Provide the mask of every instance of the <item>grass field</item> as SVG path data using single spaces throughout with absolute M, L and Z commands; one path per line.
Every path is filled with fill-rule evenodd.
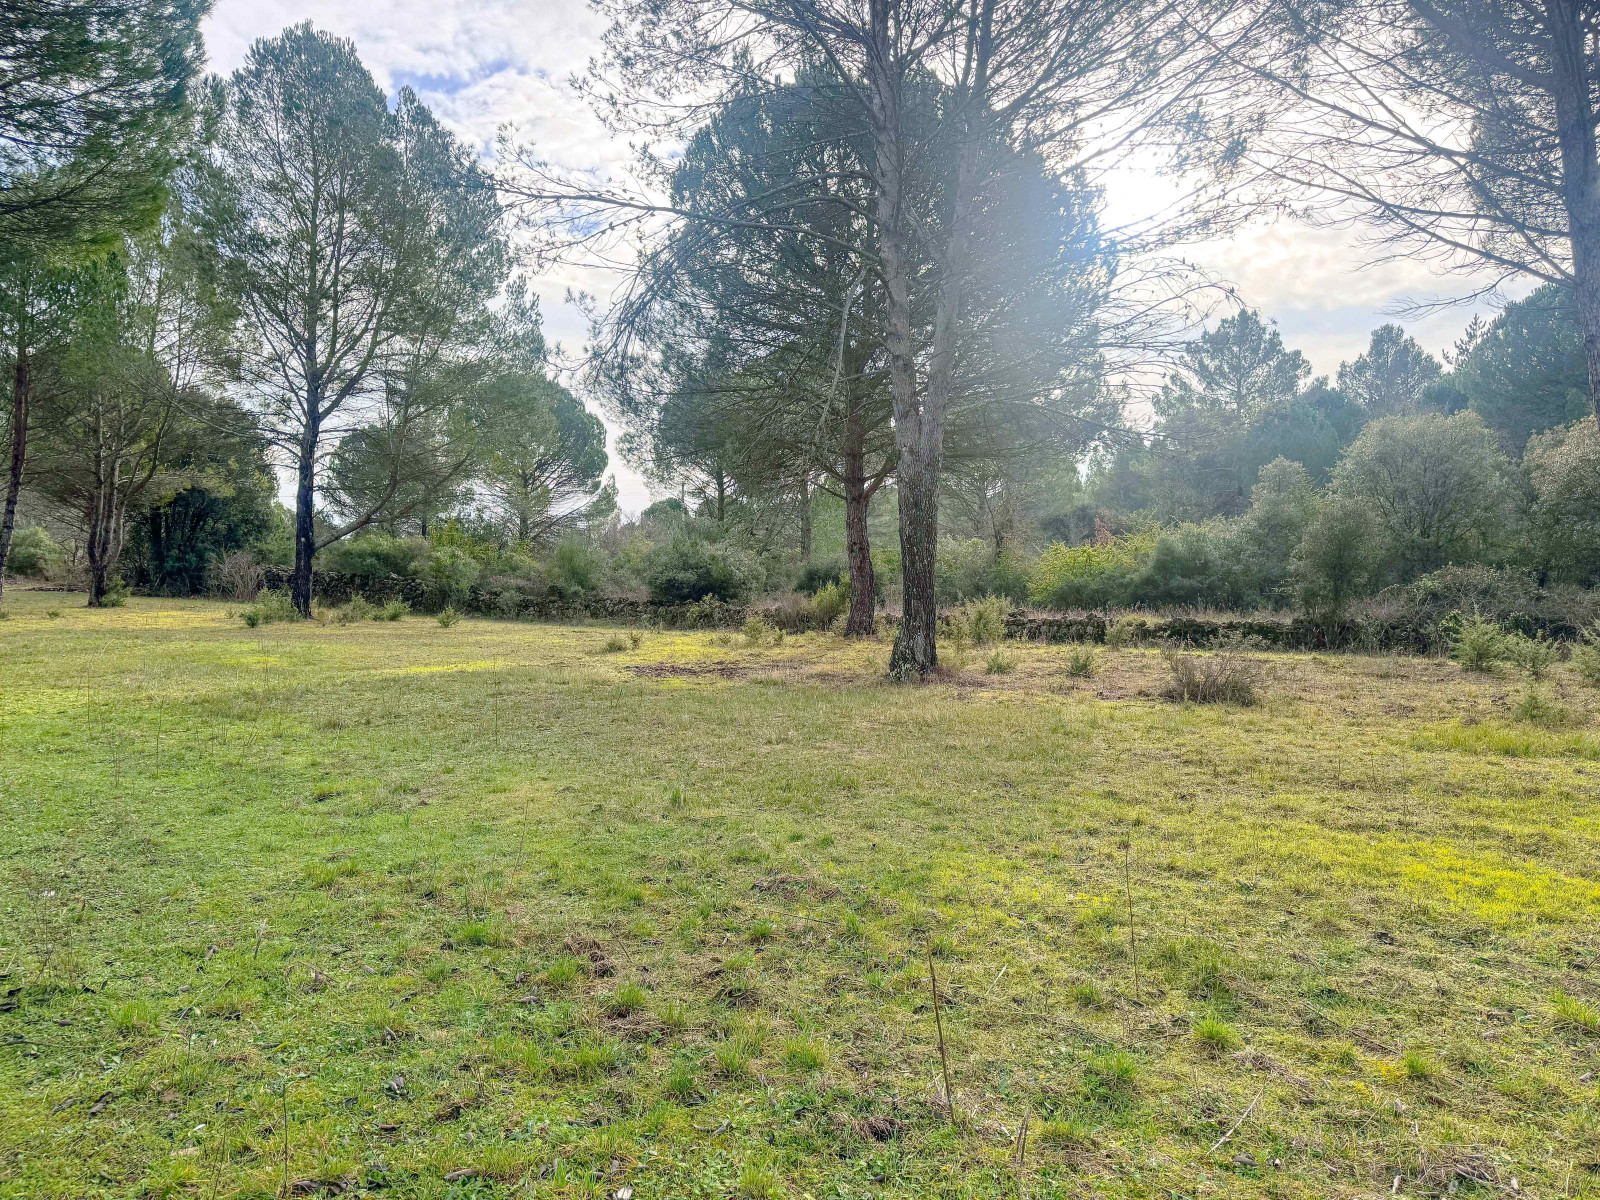
M 244 626 L 220 603 L 143 600 L 93 613 L 77 597 L 17 593 L 0 630 L 0 1194 L 5 1197 L 367 1195 L 722 1197 L 1115 1197 L 1463 1195 L 1600 1196 L 1600 847 L 1598 699 L 1558 666 L 1542 725 L 1513 718 L 1525 685 L 1426 659 L 1268 656 L 1266 699 L 1256 708 L 1175 705 L 1158 699 L 1164 666 L 1154 650 L 1106 652 L 1096 678 L 1069 677 L 1067 648 L 1006 647 L 1010 672 L 986 673 L 986 650 L 945 680 L 916 688 L 882 682 L 888 647 L 813 635 L 752 647 L 741 636 L 657 633 L 607 652 L 614 630 L 471 621 Z M 957 1124 L 945 1111 L 929 960 L 936 969 Z

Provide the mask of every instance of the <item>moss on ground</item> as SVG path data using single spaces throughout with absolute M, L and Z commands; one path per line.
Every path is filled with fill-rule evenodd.
M 1538 723 L 1516 720 L 1524 685 L 1434 660 L 1266 656 L 1266 700 L 1253 709 L 1169 705 L 1155 651 L 1106 652 L 1093 679 L 1068 675 L 1071 647 L 1007 647 L 1013 671 L 987 675 L 981 656 L 926 687 L 884 684 L 887 646 L 812 635 L 757 647 L 734 635 L 648 633 L 639 647 L 607 651 L 611 630 L 468 621 L 243 626 L 222 604 L 144 600 L 93 613 L 60 596 L 16 593 L 0 638 L 0 1196 L 254 1196 L 355 1190 L 395 1197 L 661 1196 L 1298 1197 L 1457 1194 L 1599 1195 L 1600 865 L 1594 696 L 1558 667 Z M 927 972 L 937 972 L 959 1127 L 946 1119 Z

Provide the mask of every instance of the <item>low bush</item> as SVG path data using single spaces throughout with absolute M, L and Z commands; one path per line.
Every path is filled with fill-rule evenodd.
M 1035 562 L 1029 576 L 1027 594 L 1029 601 L 1037 605 L 1060 609 L 1082 608 L 1097 609 L 1126 606 L 1131 601 L 1135 577 L 1151 556 L 1159 537 L 1159 531 L 1152 530 L 1124 537 L 1107 539 L 1092 545 L 1072 547 L 1059 543 L 1046 548 Z
M 1568 709 L 1544 695 L 1530 685 L 1513 710 L 1513 716 L 1515 720 L 1548 728 L 1562 728 L 1570 722 L 1571 715 Z
M 1031 563 L 1023 554 L 1011 549 L 995 550 L 991 544 L 981 539 L 945 539 L 940 542 L 936 550 L 935 587 L 937 599 L 943 603 L 953 603 L 990 596 L 997 596 L 1018 604 L 1026 601 Z
M 1512 634 L 1507 639 L 1505 655 L 1509 661 L 1526 671 L 1532 680 L 1542 679 L 1548 670 L 1561 656 L 1561 647 L 1542 634 L 1532 638 L 1522 634 Z
M 661 604 L 686 604 L 710 598 L 726 602 L 737 602 L 750 593 L 756 571 L 747 556 L 727 545 L 710 543 L 688 534 L 680 534 L 664 545 L 655 547 L 645 557 L 644 571 L 651 598 Z
M 1572 650 L 1572 660 L 1581 681 L 1589 687 L 1600 687 L 1600 625 L 1586 628 L 1582 634 L 1582 639 Z
M 38 577 L 44 575 L 61 561 L 63 554 L 62 548 L 56 543 L 47 530 L 39 526 L 31 526 L 19 530 L 14 533 L 6 563 L 7 572 L 14 575 Z
M 426 598 L 425 607 L 432 609 L 465 604 L 473 588 L 483 573 L 482 564 L 464 547 L 446 544 L 434 546 L 416 565 L 415 574 L 423 584 Z
M 229 553 L 213 563 L 209 573 L 211 589 L 216 593 L 239 602 L 250 602 L 256 599 L 264 583 L 265 568 L 251 551 L 240 550 Z
M 967 641 L 976 646 L 983 647 L 1002 641 L 1006 635 L 1006 621 L 1009 606 L 1001 596 L 986 596 L 964 603 L 950 616 L 953 631 L 964 632 Z
M 1167 651 L 1163 654 L 1169 673 L 1169 681 L 1163 692 L 1164 697 L 1174 701 L 1200 703 L 1218 703 L 1250 706 L 1258 703 L 1261 678 L 1260 666 L 1244 653 L 1238 641 L 1208 655 Z
M 1099 667 L 1098 657 L 1092 650 L 1086 649 L 1074 650 L 1069 656 L 1067 664 L 1067 672 L 1070 677 L 1087 679 L 1092 678 L 1098 673 Z
M 1448 567 L 1419 578 L 1403 588 L 1393 588 L 1383 594 L 1397 603 L 1390 622 L 1411 632 L 1410 640 L 1422 648 L 1434 645 L 1448 646 L 1455 629 L 1454 613 L 1472 613 L 1506 630 L 1535 637 L 1542 633 L 1553 639 L 1577 640 L 1583 631 L 1600 621 L 1600 589 L 1587 590 L 1570 585 L 1541 587 L 1533 576 L 1519 570 L 1469 565 Z
M 460 617 L 456 610 L 452 607 L 447 606 L 436 615 L 436 620 L 441 627 L 448 628 L 452 626 L 459 621 Z
M 1500 626 L 1475 614 L 1470 617 L 1463 617 L 1454 623 L 1454 632 L 1447 632 L 1452 656 L 1465 670 L 1482 673 L 1492 672 L 1498 663 L 1506 658 L 1509 647 L 1508 635 Z
M 369 602 L 360 595 L 352 598 L 349 603 L 336 611 L 335 618 L 339 624 L 351 624 L 377 619 L 382 610 Z
M 1148 629 L 1147 623 L 1143 619 L 1124 615 L 1106 625 L 1104 633 L 1104 642 L 1109 649 L 1122 649 L 1138 645 L 1143 641 Z
M 848 576 L 848 568 L 842 561 L 835 560 L 824 562 L 808 562 L 801 567 L 795 585 L 795 590 L 808 595 L 815 595 L 827 588 L 841 584 Z
M 295 607 L 288 593 L 281 591 L 267 591 L 260 596 L 255 604 L 241 614 L 245 624 L 251 628 L 275 622 L 289 622 L 301 619 L 301 615 Z
M 985 674 L 1007 674 L 1015 669 L 1015 662 L 997 649 L 990 657 L 985 666 Z
M 850 600 L 848 585 L 847 581 L 837 578 L 816 589 L 808 603 L 811 614 L 821 628 L 827 629 L 848 609 Z

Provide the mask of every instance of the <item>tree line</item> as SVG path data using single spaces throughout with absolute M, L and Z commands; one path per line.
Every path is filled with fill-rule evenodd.
M 751 498 L 828 489 L 845 498 L 853 630 L 863 629 L 874 573 L 861 536 L 863 498 L 892 483 L 903 608 L 890 669 L 911 676 L 934 669 L 942 507 L 1004 510 L 1024 480 L 1096 446 L 1126 488 L 1170 489 L 1167 499 L 1121 497 L 1122 508 L 1172 520 L 1241 516 L 1259 468 L 1247 439 L 1280 437 L 1265 425 L 1305 418 L 1318 428 L 1307 475 L 1325 475 L 1355 441 L 1352 418 L 1393 409 L 1382 371 L 1412 351 L 1395 332 L 1331 387 L 1307 388 L 1299 365 L 1285 356 L 1250 383 L 1287 401 L 1252 414 L 1250 398 L 1222 396 L 1209 359 L 1246 328 L 1215 329 L 1170 362 L 1177 338 L 1129 314 L 1174 313 L 1203 281 L 1159 271 L 1127 288 L 1127 273 L 1182 241 L 1288 205 L 1331 219 L 1361 216 L 1377 231 L 1375 254 L 1421 253 L 1495 283 L 1529 277 L 1555 288 L 1575 320 L 1585 361 L 1585 412 L 1600 402 L 1600 178 L 1593 85 L 1597 40 L 1587 5 L 1462 0 L 1182 0 L 863 0 L 606 0 L 607 50 L 586 79 L 598 112 L 645 144 L 669 146 L 632 185 L 564 175 L 521 147 L 502 187 L 551 258 L 593 255 L 631 237 L 644 249 L 630 291 L 604 321 L 596 371 L 640 463 L 706 492 L 720 515 L 732 488 Z M 1097 186 L 1135 147 L 1192 185 L 1181 204 L 1133 229 L 1103 231 Z M 1128 394 L 1165 357 L 1172 381 L 1154 390 L 1154 425 L 1131 430 Z M 1471 422 L 1438 412 L 1453 436 Z
M 681 544 L 679 580 L 730 574 L 706 559 L 711 526 L 741 525 L 758 544 L 792 523 L 802 560 L 817 536 L 812 510 L 841 507 L 849 631 L 865 632 L 885 574 L 901 591 L 892 672 L 909 677 L 935 669 L 937 610 L 952 571 L 1016 590 L 1005 542 L 1030 514 L 1068 550 L 1170 527 L 1247 521 L 1259 497 L 1303 490 L 1271 462 L 1298 463 L 1327 513 L 1383 517 L 1354 481 L 1358 452 L 1398 432 L 1462 450 L 1502 510 L 1529 514 L 1537 463 L 1576 453 L 1549 440 L 1600 399 L 1600 171 L 1592 87 L 1596 39 L 1584 4 L 1458 0 L 738 0 L 602 0 L 611 28 L 582 86 L 599 115 L 644 149 L 636 175 L 606 180 L 559 171 L 507 137 L 493 174 L 404 90 L 390 109 L 348 45 L 301 27 L 259 44 L 231 79 L 196 83 L 198 9 L 175 7 L 147 27 L 123 4 L 117 53 L 90 64 L 46 35 L 52 4 L 27 8 L 0 35 L 32 50 L 64 106 L 103 87 L 94 72 L 127 73 L 122 109 L 149 111 L 92 137 L 62 118 L 54 150 L 29 158 L 27 133 L 8 138 L 7 195 L 59 215 L 6 225 L 9 247 L 55 247 L 36 261 L 56 271 L 149 259 L 136 239 L 193 249 L 196 306 L 223 334 L 195 373 L 147 348 L 169 393 L 238 406 L 256 442 L 296 476 L 293 598 L 307 609 L 315 554 L 352 534 L 496 509 L 526 538 L 604 509 L 595 425 L 543 372 L 535 311 L 518 293 L 507 220 L 540 264 L 626 253 L 637 263 L 615 304 L 598 313 L 587 384 L 627 431 L 622 451 L 699 510 L 680 521 L 664 509 L 596 536 L 630 563 L 646 528 Z M 1173 253 L 1184 241 L 1287 206 L 1328 220 L 1362 216 L 1377 233 L 1374 254 L 1422 253 L 1489 283 L 1532 278 L 1546 289 L 1470 337 L 1446 370 L 1393 328 L 1333 380 L 1320 381 L 1250 312 L 1192 332 L 1210 285 Z M 28 315 L 11 320 L 13 483 L 23 469 L 33 367 L 72 378 L 59 331 L 88 285 L 39 277 L 10 288 Z M 1346 563 L 1345 591 L 1463 557 L 1500 560 L 1509 520 L 1493 535 L 1437 522 L 1385 567 Z M 1182 201 L 1129 227 L 1106 227 L 1104 180 L 1136 153 L 1184 182 Z M 1580 382 L 1517 383 L 1557 341 L 1583 356 Z M 136 171 L 109 220 L 94 156 Z M 1349 523 L 1320 541 L 1330 564 L 1356 539 Z M 101 303 L 131 330 L 145 329 L 132 298 Z M 51 98 L 0 115 L 20 130 Z M 165 477 L 136 455 L 126 478 Z M 144 294 L 127 265 L 113 293 Z M 985 553 L 950 548 L 962 529 Z
M 0 328 L 7 360 L 9 469 L 0 544 L 0 583 L 23 501 L 81 540 L 92 606 L 116 599 L 124 550 L 135 544 L 156 586 L 191 585 L 207 558 L 281 530 L 293 559 L 290 592 L 298 610 L 309 613 L 316 553 L 368 527 L 421 527 L 462 506 L 533 541 L 606 511 L 604 427 L 548 372 L 538 306 L 509 249 L 503 204 L 477 153 L 446 130 L 408 88 L 390 105 L 349 42 L 301 25 L 257 42 L 230 78 L 200 78 L 199 3 L 43 1 L 8 9 L 0 22 L 0 171 Z M 286 523 L 278 512 L 274 466 L 293 471 L 296 503 Z

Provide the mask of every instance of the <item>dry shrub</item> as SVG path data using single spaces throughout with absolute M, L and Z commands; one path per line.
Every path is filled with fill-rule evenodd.
M 1169 700 L 1251 706 L 1259 702 L 1262 680 L 1260 665 L 1243 652 L 1242 644 L 1236 640 L 1207 655 L 1166 651 L 1163 656 L 1171 678 L 1162 694 Z
M 257 599 L 265 580 L 265 569 L 249 551 L 235 551 L 226 555 L 211 567 L 211 581 L 213 590 L 230 599 L 241 602 L 251 602 Z

